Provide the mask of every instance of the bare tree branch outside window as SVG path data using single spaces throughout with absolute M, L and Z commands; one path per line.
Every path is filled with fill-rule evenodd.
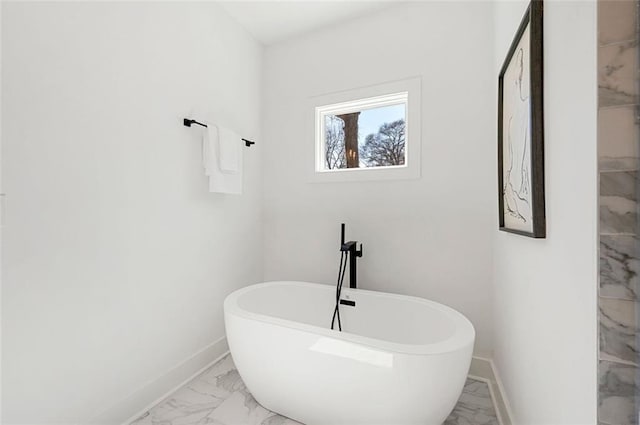
M 344 138 L 344 121 L 336 116 L 334 115 L 325 115 L 325 160 L 327 169 L 338 169 L 346 167 L 345 145 Z
M 389 123 L 385 123 L 380 126 L 378 133 L 366 135 L 365 142 L 360 149 L 360 159 L 368 167 L 405 165 L 405 121 L 401 119 Z

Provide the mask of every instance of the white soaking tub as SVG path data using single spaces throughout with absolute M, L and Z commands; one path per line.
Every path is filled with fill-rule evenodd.
M 343 332 L 329 329 L 335 302 L 335 286 L 321 284 L 282 281 L 257 284 L 240 289 L 229 295 L 224 302 L 225 325 L 230 350 L 239 373 L 256 400 L 266 408 L 308 425 L 441 425 L 448 416 L 459 398 L 469 369 L 475 335 L 474 327 L 462 314 L 446 306 L 420 298 L 356 289 L 343 288 L 342 299 L 356 302 L 354 306 L 340 305 Z

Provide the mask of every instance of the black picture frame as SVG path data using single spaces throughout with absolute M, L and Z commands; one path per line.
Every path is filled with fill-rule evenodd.
M 498 187 L 499 209 L 499 230 L 535 238 L 546 238 L 545 197 L 544 151 L 543 82 L 543 0 L 532 0 L 525 13 L 507 54 L 499 75 L 498 94 Z M 531 191 L 516 192 L 511 182 L 512 165 L 506 170 L 509 177 L 505 185 L 505 167 L 504 158 L 505 136 L 509 140 L 509 162 L 513 164 L 514 155 L 513 150 L 514 143 L 510 139 L 511 134 L 505 135 L 505 112 L 510 118 L 507 125 L 511 124 L 514 115 L 508 115 L 510 111 L 505 111 L 505 74 L 514 60 L 520 60 L 521 67 L 525 53 L 517 52 L 523 36 L 529 29 L 529 62 L 529 106 L 530 152 L 530 163 L 523 158 L 520 170 L 528 167 L 528 178 L 519 181 L 527 180 Z M 520 227 L 531 227 L 525 229 L 505 224 L 505 212 L 523 223 Z M 530 215 L 525 216 L 512 206 L 519 203 L 525 202 Z M 519 145 L 523 151 L 527 149 L 527 135 Z M 517 200 L 505 203 L 505 198 L 516 199 L 509 194 L 517 194 Z M 518 193 L 526 193 L 526 197 L 521 197 Z M 522 84 L 522 72 L 520 72 L 520 83 Z

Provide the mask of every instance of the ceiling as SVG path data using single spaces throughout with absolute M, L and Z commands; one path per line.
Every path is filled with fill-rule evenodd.
M 308 1 L 304 0 L 292 1 L 225 1 L 218 3 L 257 40 L 263 44 L 268 45 L 283 41 L 301 34 L 371 13 L 401 2 L 400 0 L 369 1 L 348 0 L 336 1 Z

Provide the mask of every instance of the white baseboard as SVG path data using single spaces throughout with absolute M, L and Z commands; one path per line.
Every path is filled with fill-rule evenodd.
M 492 381 L 494 380 L 493 372 L 491 366 L 491 360 L 483 357 L 475 356 L 472 359 L 469 374 L 470 375 Z
M 127 424 L 144 414 L 147 410 L 155 405 L 199 374 L 229 352 L 226 337 L 223 337 L 206 346 L 191 356 L 170 369 L 159 377 L 147 383 L 93 417 L 88 423 L 104 425 Z M 141 410 L 139 406 L 146 406 Z
M 469 375 L 473 378 L 487 382 L 498 418 L 500 425 L 512 425 L 512 417 L 504 389 L 493 360 L 488 358 L 474 356 L 472 359 Z
M 495 382 L 500 399 L 499 404 L 500 409 L 504 409 L 502 415 L 508 417 L 508 425 L 512 424 L 513 418 L 514 418 L 510 404 L 500 375 L 496 365 L 493 360 L 489 360 L 493 373 L 495 380 Z

